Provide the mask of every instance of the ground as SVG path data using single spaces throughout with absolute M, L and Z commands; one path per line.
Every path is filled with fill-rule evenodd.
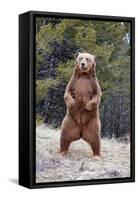
M 85 141 L 81 140 L 72 143 L 69 150 L 68 155 L 64 156 L 64 157 L 59 154 L 59 144 L 60 130 L 57 130 L 49 128 L 44 125 L 42 125 L 36 128 L 36 183 L 47 182 L 64 181 L 79 180 L 102 179 L 111 178 L 130 177 L 130 146 L 129 142 L 119 142 L 114 139 L 102 139 L 101 147 L 102 149 L 102 161 L 92 160 L 92 153 L 89 145 Z

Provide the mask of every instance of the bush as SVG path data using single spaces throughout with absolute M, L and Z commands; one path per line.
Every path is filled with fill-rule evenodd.
M 75 65 L 75 61 L 73 60 L 69 60 L 65 63 L 63 63 L 59 64 L 57 69 L 58 79 L 68 82 L 70 79 L 73 72 L 73 69 Z
M 41 102 L 46 95 L 48 90 L 51 86 L 54 86 L 58 84 L 58 81 L 55 79 L 48 78 L 47 80 L 37 80 L 36 83 L 36 101 L 37 103 Z

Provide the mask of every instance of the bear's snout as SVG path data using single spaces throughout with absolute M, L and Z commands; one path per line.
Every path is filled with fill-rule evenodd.
M 85 63 L 81 63 L 81 69 L 84 70 L 87 68 Z

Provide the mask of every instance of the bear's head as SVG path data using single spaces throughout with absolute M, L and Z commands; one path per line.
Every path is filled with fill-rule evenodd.
M 83 73 L 84 73 L 88 72 L 92 70 L 93 71 L 95 71 L 96 66 L 95 57 L 95 56 L 88 53 L 79 53 L 76 60 L 76 66 L 79 71 Z

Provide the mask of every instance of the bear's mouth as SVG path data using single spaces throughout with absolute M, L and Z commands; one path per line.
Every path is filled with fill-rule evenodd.
M 88 69 L 87 68 L 85 64 L 83 62 L 81 65 L 81 69 L 84 70 Z
M 85 64 L 81 64 L 80 67 L 80 68 L 82 71 L 86 71 L 87 70 L 87 66 Z
M 81 68 L 81 71 L 84 72 L 88 72 L 88 68 L 86 66 L 85 68 Z
M 88 69 L 85 67 L 81 67 L 82 71 L 86 71 Z

